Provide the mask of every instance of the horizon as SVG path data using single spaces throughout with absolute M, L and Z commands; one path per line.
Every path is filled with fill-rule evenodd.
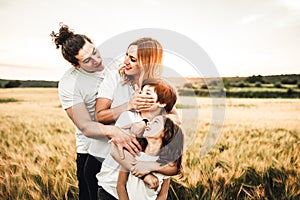
M 211 77 L 196 77 L 188 76 L 184 77 L 174 76 L 163 76 L 163 78 L 170 79 L 176 79 L 180 78 L 189 79 L 205 79 L 224 78 L 245 78 L 255 76 L 269 77 L 278 76 L 300 76 L 300 72 L 299 74 L 290 73 L 292 74 L 270 74 L 266 75 L 258 74 L 254 74 L 247 76 L 229 76 Z M 59 82 L 59 80 L 54 80 L 36 79 L 16 79 L 2 78 L 0 75 L 0 80 L 5 81 L 37 81 L 54 82 Z

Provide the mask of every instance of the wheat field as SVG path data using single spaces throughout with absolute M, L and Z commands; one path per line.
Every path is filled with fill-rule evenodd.
M 185 176 L 178 181 L 174 176 L 169 192 L 169 199 L 300 199 L 300 110 L 300 99 L 226 99 L 224 120 L 219 125 L 221 132 L 216 144 L 204 157 L 199 157 L 199 148 L 204 145 L 203 141 L 212 124 L 212 104 L 209 98 L 180 97 L 178 107 L 184 118 L 182 126 L 187 136 L 185 153 L 183 161 Z M 75 144 L 74 127 L 60 106 L 56 88 L 18 88 L 16 89 L 0 89 L 0 117 L 1 121 L 0 130 L 0 199 L 77 199 L 78 192 L 75 171 Z M 195 110 L 197 111 L 195 120 Z

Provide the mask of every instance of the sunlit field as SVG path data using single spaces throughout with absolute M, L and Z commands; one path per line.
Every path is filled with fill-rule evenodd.
M 212 124 L 212 116 L 211 111 L 213 106 L 210 98 L 201 98 L 181 97 L 177 107 L 184 117 L 182 125 L 186 135 L 186 149 L 183 161 L 185 176 L 179 181 L 174 176 L 169 192 L 169 199 L 300 199 L 300 99 L 226 99 L 225 114 L 225 119 L 218 124 Z M 17 89 L 0 89 L 0 150 L 0 199 L 77 199 L 78 192 L 75 171 L 75 144 L 74 127 L 61 108 L 56 88 L 19 88 Z M 222 128 L 216 144 L 209 152 L 202 157 L 199 156 L 200 147 L 205 145 L 203 141 L 211 126 L 217 126 Z

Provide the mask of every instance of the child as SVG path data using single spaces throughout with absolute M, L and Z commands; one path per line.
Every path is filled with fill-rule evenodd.
M 145 79 L 142 84 L 142 93 L 152 96 L 155 101 L 155 103 L 151 106 L 149 110 L 145 111 L 141 110 L 140 112 L 134 111 L 126 111 L 121 114 L 115 124 L 117 126 L 123 129 L 125 128 L 129 131 L 130 127 L 136 122 L 151 121 L 154 117 L 162 114 L 163 113 L 168 113 L 171 111 L 177 100 L 177 95 L 175 89 L 171 86 L 161 79 Z M 110 156 L 103 162 L 101 171 L 97 175 L 99 187 L 98 192 L 98 196 L 99 200 L 106 199 L 117 199 L 119 195 L 118 195 L 116 186 L 117 186 L 118 175 L 120 166 L 119 163 L 123 164 L 122 165 L 130 163 L 131 158 L 126 154 L 126 159 L 120 159 L 117 149 L 113 154 L 114 148 L 113 144 L 111 147 L 111 152 L 112 156 Z M 158 167 L 154 167 L 150 168 L 156 170 L 149 170 L 149 172 L 154 171 L 167 175 L 173 175 L 177 174 L 180 169 L 175 165 L 171 165 L 172 171 L 170 168 L 165 166 L 169 163 L 167 162 L 153 162 L 151 163 Z M 149 180 L 149 175 L 151 178 L 151 174 L 145 176 L 145 181 Z M 162 166 L 161 163 L 167 164 Z M 173 162 L 177 159 L 175 159 L 170 162 Z
M 166 164 L 170 162 L 175 162 L 179 170 L 181 167 L 181 163 L 183 147 L 183 134 L 180 128 L 170 119 L 162 115 L 158 115 L 151 120 L 147 125 L 142 138 L 141 143 L 143 148 L 143 152 L 141 152 L 141 156 L 135 158 L 140 161 L 157 161 L 162 164 Z M 170 181 L 169 177 L 158 173 L 152 173 L 157 177 L 159 181 L 159 186 L 157 190 L 151 189 L 144 183 L 144 181 L 136 177 L 130 173 L 123 167 L 119 170 L 119 174 L 117 186 L 117 190 L 120 200 L 132 200 L 136 199 L 138 200 L 143 199 L 147 200 L 162 199 L 167 199 L 168 190 Z

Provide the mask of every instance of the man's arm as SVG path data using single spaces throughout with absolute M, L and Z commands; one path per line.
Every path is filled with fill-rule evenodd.
M 114 143 L 118 148 L 120 155 L 123 155 L 123 148 L 127 149 L 131 154 L 139 153 L 139 149 L 137 148 L 141 148 L 138 141 L 137 142 L 136 138 L 124 132 L 119 128 L 115 126 L 106 125 L 96 122 L 92 120 L 88 111 L 84 103 L 79 103 L 65 110 L 70 118 L 78 128 L 82 131 L 85 136 L 96 139 L 100 139 L 104 137 L 111 138 L 112 143 Z

